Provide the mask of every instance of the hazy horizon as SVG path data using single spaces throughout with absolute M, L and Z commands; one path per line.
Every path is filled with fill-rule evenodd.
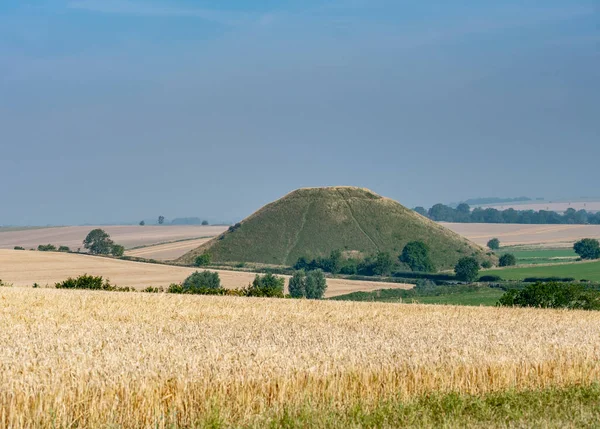
M 265 204 L 299 187 L 342 185 L 365 187 L 410 207 L 456 202 L 477 197 L 541 197 L 552 199 L 600 197 L 595 179 L 600 149 L 600 19 L 597 1 L 504 2 L 495 5 L 472 2 L 357 0 L 311 1 L 222 1 L 59 0 L 37 1 L 7 0 L 0 5 L 0 175 L 2 208 L 0 225 L 56 225 L 130 222 L 164 214 L 168 219 L 196 216 L 226 223 L 241 219 Z

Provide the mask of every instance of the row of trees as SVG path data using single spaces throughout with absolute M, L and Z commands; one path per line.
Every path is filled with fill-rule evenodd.
M 170 223 L 173 225 L 195 225 L 200 224 L 204 226 L 210 225 L 207 220 L 203 220 L 200 222 L 198 218 L 179 218 L 174 220 Z M 157 223 L 160 225 L 164 225 L 165 221 L 165 217 L 161 215 L 158 218 Z M 146 222 L 143 220 L 139 222 L 139 226 L 145 226 Z
M 435 221 L 466 223 L 497 223 L 520 224 L 600 224 L 600 213 L 590 213 L 585 210 L 577 210 L 570 208 L 563 215 L 553 211 L 540 210 L 536 212 L 532 210 L 520 211 L 511 208 L 504 210 L 500 210 L 492 208 L 476 208 L 472 210 L 470 206 L 465 203 L 461 203 L 455 208 L 441 204 L 437 204 L 427 210 L 423 207 L 416 207 L 414 211 Z

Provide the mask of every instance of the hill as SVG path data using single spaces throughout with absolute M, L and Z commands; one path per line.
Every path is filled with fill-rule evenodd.
M 378 195 L 367 189 L 352 187 L 330 187 L 326 188 L 305 188 L 294 191 L 280 199 L 267 205 L 226 232 L 183 256 L 178 262 L 191 264 L 196 256 L 209 251 L 214 262 L 247 262 L 282 265 L 292 265 L 302 256 L 311 258 L 328 255 L 333 249 L 357 253 L 365 256 L 385 251 L 397 256 L 409 241 L 421 240 L 430 246 L 432 259 L 437 269 L 447 269 L 453 267 L 460 257 L 474 255 L 481 259 L 488 258 L 484 249 L 457 234 L 390 199 Z

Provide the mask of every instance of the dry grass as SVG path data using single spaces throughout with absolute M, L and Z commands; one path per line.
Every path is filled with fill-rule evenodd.
M 165 261 L 175 260 L 190 251 L 209 241 L 212 238 L 201 238 L 193 240 L 188 240 L 170 243 L 159 244 L 137 249 L 130 250 L 126 252 L 126 255 L 135 257 Z
M 596 238 L 600 239 L 600 225 L 535 225 L 509 224 L 441 223 L 444 226 L 478 244 L 485 246 L 490 239 L 495 237 L 499 238 L 503 246 L 516 245 L 534 245 L 538 244 L 549 245 L 553 247 L 570 247 L 574 242 L 583 238 Z
M 52 286 L 57 282 L 83 274 L 102 276 L 109 279 L 112 283 L 122 287 L 145 288 L 149 286 L 161 286 L 165 287 L 173 283 L 181 282 L 197 269 L 191 268 L 143 263 L 84 255 L 49 252 L 0 250 L 0 279 L 17 286 L 30 286 L 37 283 L 43 286 L 48 285 Z M 357 291 L 370 291 L 385 288 L 401 288 L 406 289 L 414 286 L 405 284 L 357 281 L 340 279 L 328 279 L 327 297 L 335 296 Z M 254 279 L 255 273 L 220 270 L 213 270 L 219 273 L 223 286 L 227 288 L 238 288 L 246 286 Z
M 103 228 L 115 242 L 128 248 L 168 242 L 184 239 L 193 238 L 215 236 L 227 229 L 223 226 L 186 226 L 80 226 L 58 227 L 19 230 L 15 231 L 0 231 L 0 249 L 12 249 L 16 246 L 21 246 L 27 248 L 36 248 L 41 244 L 53 244 L 57 246 L 64 245 L 76 250 L 77 248 L 82 247 L 82 243 L 87 234 L 94 228 Z
M 359 402 L 364 408 L 386 399 L 449 391 L 478 394 L 510 388 L 521 389 L 591 383 L 600 379 L 600 313 L 520 309 L 448 307 L 390 304 L 255 299 L 7 288 L 1 289 L 0 346 L 0 427 L 149 427 L 194 426 L 217 419 L 228 425 L 260 425 L 260 415 L 303 408 L 345 410 Z

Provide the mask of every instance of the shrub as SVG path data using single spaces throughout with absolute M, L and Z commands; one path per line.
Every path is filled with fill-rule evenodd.
M 600 292 L 592 290 L 586 290 L 582 285 L 570 283 L 563 283 L 553 282 L 545 283 L 540 282 L 526 286 L 524 289 L 518 290 L 512 289 L 506 292 L 499 300 L 499 305 L 504 306 L 551 308 L 582 309 L 587 310 L 600 310 Z
M 232 233 L 239 229 L 242 225 L 241 223 L 237 223 L 234 225 L 229 227 L 228 230 L 228 231 Z
M 494 239 L 489 240 L 487 244 L 487 247 L 492 250 L 498 250 L 500 247 L 500 240 L 497 238 L 492 238 Z
M 462 257 L 458 262 L 455 267 L 455 273 L 457 278 L 464 281 L 474 281 L 478 278 L 479 272 L 479 263 L 475 258 L 471 257 Z
M 523 280 L 523 282 L 527 283 L 544 282 L 571 282 L 576 280 L 575 278 L 571 277 L 528 277 Z
M 67 253 L 71 251 L 69 247 L 67 246 L 59 246 L 58 251 L 61 252 L 67 252 Z
M 113 244 L 111 248 L 111 255 L 117 257 L 122 257 L 124 254 L 125 250 L 124 246 L 116 244 Z
M 133 288 L 125 287 L 119 287 L 115 285 L 111 285 L 108 279 L 104 280 L 102 276 L 93 276 L 85 274 L 75 278 L 70 277 L 66 280 L 55 284 L 56 289 L 82 289 L 93 290 L 116 291 L 121 291 L 125 292 L 134 290 Z
M 15 245 L 14 250 L 25 250 L 25 248 L 20 246 L 16 246 Z
M 413 242 L 409 242 L 404 248 L 399 258 L 400 261 L 408 265 L 412 271 L 425 272 L 431 272 L 435 271 L 434 267 L 429 255 L 429 247 L 424 243 L 420 241 L 415 241 Z
M 481 267 L 487 269 L 492 268 L 492 264 L 491 261 L 487 260 L 486 260 L 481 263 Z
M 600 259 L 600 244 L 598 240 L 594 239 L 587 238 L 579 241 L 574 244 L 574 251 L 583 259 Z
M 151 287 L 151 286 L 142 290 L 142 292 L 149 293 L 160 293 L 164 292 L 164 288 L 162 287 Z
M 486 276 L 482 276 L 479 278 L 479 282 L 495 282 L 502 281 L 502 279 L 500 276 L 494 275 L 484 275 Z
M 211 255 L 208 253 L 203 253 L 195 258 L 194 264 L 199 267 L 202 266 L 210 265 L 211 261 Z
M 257 274 L 253 282 L 248 287 L 245 292 L 245 296 L 258 297 L 277 297 L 281 298 L 285 295 L 283 293 L 285 281 L 284 277 L 277 277 L 270 273 L 261 276 Z
M 184 281 L 182 285 L 182 293 L 188 293 L 197 294 L 204 290 L 216 290 L 221 289 L 221 285 L 219 276 L 218 272 L 205 271 L 201 272 L 196 272 L 187 277 Z
M 51 244 L 46 244 L 48 245 L 38 245 L 37 251 L 56 251 L 56 247 L 55 246 Z
M 516 258 L 513 254 L 507 253 L 503 255 L 502 255 L 499 260 L 499 266 L 502 267 L 515 266 L 517 262 Z

